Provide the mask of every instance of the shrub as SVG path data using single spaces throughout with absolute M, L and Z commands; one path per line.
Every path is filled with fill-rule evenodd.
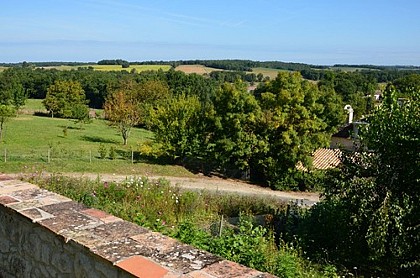
M 107 150 L 105 146 L 103 146 L 105 145 L 101 143 L 99 146 L 98 150 L 100 158 L 103 159 L 105 159 L 106 158 Z
M 113 160 L 116 158 L 116 150 L 114 146 L 111 146 L 109 150 L 109 157 L 112 161 Z

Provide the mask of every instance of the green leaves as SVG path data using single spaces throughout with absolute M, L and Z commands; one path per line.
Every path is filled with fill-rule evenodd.
M 162 102 L 155 107 L 148 107 L 147 125 L 155 132 L 155 140 L 161 144 L 163 152 L 169 157 L 173 159 L 181 158 L 200 157 L 201 155 L 200 151 L 203 149 L 203 132 L 202 107 L 197 97 L 191 96 L 179 95 Z
M 297 163 L 300 161 L 309 167 L 310 157 L 313 151 L 328 144 L 328 134 L 334 129 L 328 124 L 339 122 L 340 115 L 329 114 L 324 112 L 324 104 L 334 97 L 333 93 L 329 92 L 330 97 L 323 97 L 323 92 L 318 89 L 316 85 L 303 80 L 299 73 L 287 73 L 281 72 L 275 80 L 266 84 L 257 91 L 263 114 L 261 124 L 259 128 L 260 140 L 264 140 L 269 148 L 263 153 L 259 157 L 254 167 L 259 168 L 268 183 L 274 187 L 278 187 L 283 183 L 282 180 L 293 172 Z
M 372 270 L 378 267 L 384 276 L 409 276 L 417 272 L 419 268 L 418 259 L 418 242 L 420 242 L 420 234 L 418 222 L 420 218 L 419 190 L 420 172 L 420 151 L 419 146 L 420 122 L 419 91 L 413 91 L 405 101 L 399 103 L 395 97 L 399 94 L 390 87 L 385 93 L 384 102 L 369 119 L 369 125 L 359 133 L 363 147 L 356 153 L 352 153 L 343 157 L 343 166 L 330 185 L 326 187 L 325 200 L 312 210 L 312 215 L 321 208 L 333 203 L 339 205 L 342 216 L 340 229 L 329 227 L 322 228 L 325 234 L 338 236 L 336 242 L 349 242 L 345 244 L 334 243 L 335 246 L 327 246 L 325 242 L 331 239 L 323 239 L 320 235 L 318 244 L 326 246 L 329 256 L 334 256 L 338 262 L 343 263 L 349 267 L 359 264 L 366 269 Z M 319 215 L 318 221 L 325 224 L 326 217 Z
M 54 84 L 50 85 L 47 91 L 47 95 L 43 102 L 46 109 L 50 112 L 52 117 L 56 116 L 66 118 L 75 118 L 79 120 L 82 120 L 87 117 L 88 113 L 88 109 L 84 91 L 80 83 L 75 81 L 56 81 Z

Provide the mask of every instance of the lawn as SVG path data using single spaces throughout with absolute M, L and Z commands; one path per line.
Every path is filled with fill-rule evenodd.
M 20 110 L 25 114 L 32 114 L 36 112 L 47 112 L 47 111 L 42 103 L 43 100 L 41 99 L 27 99 L 25 106 Z
M 137 150 L 139 143 L 153 139 L 153 133 L 142 128 L 133 128 L 129 138 L 127 147 L 123 145 L 120 133 L 114 128 L 108 126 L 106 121 L 101 119 L 93 119 L 92 123 L 82 125 L 76 124 L 71 120 L 36 116 L 28 114 L 21 114 L 6 123 L 4 130 L 3 142 L 0 143 L 0 172 L 28 172 L 45 170 L 51 172 L 114 173 L 118 174 L 151 175 L 188 176 L 193 175 L 181 166 L 153 164 L 145 160 L 135 159 L 133 164 L 130 157 L 133 149 L 136 158 L 138 158 Z M 24 109 L 28 111 L 39 108 L 39 100 L 29 100 L 27 105 Z M 101 147 L 106 150 L 106 158 L 101 160 L 99 151 Z M 115 149 L 115 159 L 110 159 L 110 149 Z M 4 161 L 6 152 L 6 162 Z M 67 126 L 67 132 L 64 131 Z

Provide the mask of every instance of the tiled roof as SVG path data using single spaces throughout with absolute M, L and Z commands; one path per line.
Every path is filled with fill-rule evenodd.
M 341 163 L 340 159 L 341 151 L 338 149 L 334 149 L 320 148 L 315 151 L 312 156 L 313 158 L 313 168 L 322 170 L 336 167 Z M 297 166 L 298 170 L 308 170 L 299 162 Z

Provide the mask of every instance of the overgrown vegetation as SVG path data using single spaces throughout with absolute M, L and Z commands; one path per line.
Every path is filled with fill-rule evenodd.
M 312 264 L 302 257 L 302 253 L 299 247 L 282 241 L 277 245 L 272 228 L 274 215 L 287 209 L 287 205 L 275 199 L 250 197 L 220 193 L 180 191 L 179 188 L 170 186 L 166 180 L 132 179 L 120 184 L 97 181 L 74 179 L 57 175 L 46 179 L 40 179 L 35 175 L 32 181 L 44 188 L 64 195 L 89 206 L 95 207 L 132 222 L 176 238 L 184 242 L 231 260 L 265 272 L 269 272 L 281 277 L 335 277 L 336 273 L 334 267 L 327 265 L 323 266 Z M 252 215 L 266 215 L 267 223 L 266 227 L 255 224 Z M 239 217 L 239 222 L 233 225 L 226 221 L 230 217 Z
M 369 119 L 370 123 L 361 133 L 361 148 L 356 152 L 345 154 L 342 158 L 343 162 L 342 166 L 325 179 L 324 200 L 314 206 L 307 214 L 299 215 L 295 221 L 297 229 L 288 233 L 298 237 L 303 248 L 311 258 L 317 261 L 329 261 L 337 265 L 341 265 L 350 270 L 354 269 L 362 276 L 407 277 L 414 277 L 420 272 L 419 253 L 420 233 L 419 229 L 420 209 L 419 203 L 420 157 L 419 145 L 420 123 L 420 91 L 412 90 L 408 99 L 398 102 L 395 88 L 390 86 L 385 93 L 384 102 Z

